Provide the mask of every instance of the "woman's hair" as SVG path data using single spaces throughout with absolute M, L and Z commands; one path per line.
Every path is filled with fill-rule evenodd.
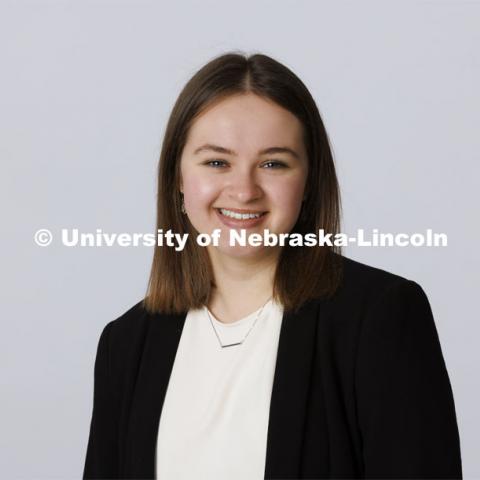
M 297 222 L 291 232 L 318 234 L 319 228 L 334 235 L 340 230 L 340 194 L 332 155 L 327 134 L 316 104 L 306 86 L 290 69 L 266 55 L 256 54 L 249 56 L 236 53 L 228 53 L 215 58 L 204 66 L 190 79 L 181 92 L 174 106 L 167 124 L 160 157 L 158 176 L 157 228 L 183 234 L 188 233 L 190 238 L 198 233 L 181 210 L 180 175 L 180 161 L 190 127 L 198 116 L 214 103 L 234 94 L 251 93 L 272 101 L 295 115 L 303 126 L 304 140 L 309 163 L 304 202 Z M 197 245 L 196 241 L 188 241 L 182 251 L 156 245 L 146 297 L 143 303 L 149 313 L 180 313 L 208 304 L 214 285 L 213 271 L 207 249 Z M 340 246 L 292 247 L 286 245 L 282 248 L 274 277 L 273 298 L 281 303 L 286 311 L 298 309 L 305 301 L 323 296 L 332 296 L 341 281 Z

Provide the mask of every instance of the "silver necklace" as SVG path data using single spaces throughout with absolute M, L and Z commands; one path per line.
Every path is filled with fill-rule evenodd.
M 260 309 L 255 318 L 255 319 L 250 328 L 247 332 L 244 338 L 239 342 L 232 343 L 228 344 L 222 344 L 221 340 L 215 327 L 213 321 L 209 312 L 208 308 L 205 306 L 206 313 L 214 331 L 219 343 L 220 347 L 223 348 L 235 346 L 243 344 L 245 340 L 254 327 L 258 320 L 265 307 L 268 303 L 272 297 L 270 297 L 267 301 Z

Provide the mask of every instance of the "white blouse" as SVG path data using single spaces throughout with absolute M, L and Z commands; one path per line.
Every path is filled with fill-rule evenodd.
M 220 322 L 210 312 L 211 322 L 208 317 L 206 308 L 190 310 L 186 317 L 168 386 L 159 424 L 156 452 L 156 478 L 161 480 L 192 479 L 252 480 L 264 478 L 267 435 L 270 403 L 283 310 L 282 306 L 271 299 L 264 307 L 255 325 L 241 345 L 221 348 L 211 321 L 223 345 L 243 340 L 261 309 L 235 322 L 227 324 Z

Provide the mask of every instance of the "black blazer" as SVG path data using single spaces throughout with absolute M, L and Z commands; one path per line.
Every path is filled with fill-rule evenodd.
M 342 285 L 331 299 L 317 299 L 305 303 L 297 314 L 285 314 L 282 322 L 270 409 L 267 443 L 265 478 L 275 479 L 372 478 L 462 479 L 460 445 L 453 396 L 429 302 L 422 288 L 415 282 L 343 257 L 344 277 Z M 186 315 L 148 315 L 139 302 L 120 317 L 106 325 L 100 337 L 95 364 L 93 408 L 83 478 L 154 478 L 156 439 L 163 402 Z

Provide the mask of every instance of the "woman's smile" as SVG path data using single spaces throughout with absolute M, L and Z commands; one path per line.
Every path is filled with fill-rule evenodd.
M 225 225 L 232 228 L 252 228 L 258 226 L 263 223 L 268 212 L 263 212 L 248 210 L 235 209 L 215 208 L 215 210 L 221 222 Z

